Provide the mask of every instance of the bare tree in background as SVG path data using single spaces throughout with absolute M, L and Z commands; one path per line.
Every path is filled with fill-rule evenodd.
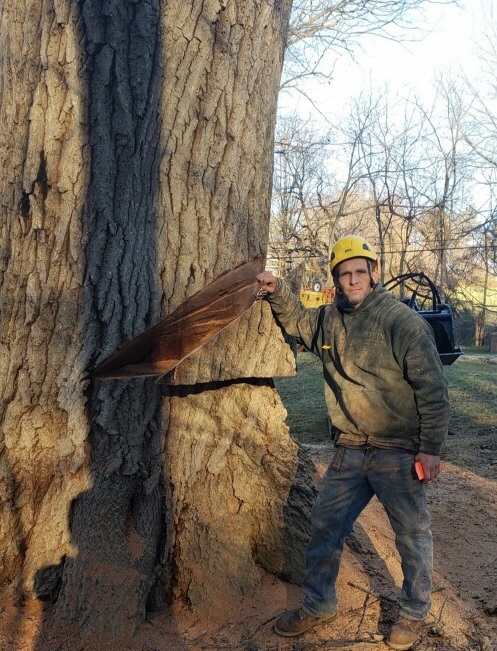
M 440 288 L 443 301 L 453 297 L 459 280 L 453 266 L 458 258 L 458 251 L 462 250 L 472 233 L 481 226 L 481 221 L 473 206 L 474 176 L 474 156 L 464 139 L 464 121 L 466 114 L 466 105 L 455 84 L 440 82 L 437 95 L 428 111 L 418 103 L 418 107 L 426 122 L 424 145 L 429 154 L 427 165 L 422 175 L 425 193 L 426 212 L 416 226 L 424 238 L 426 248 L 432 251 L 437 264 L 432 271 L 434 281 Z M 440 111 L 440 106 L 444 107 L 445 111 Z
M 467 115 L 464 126 L 464 138 L 476 157 L 474 165 L 480 192 L 480 227 L 474 235 L 476 258 L 480 260 L 484 270 L 483 279 L 474 280 L 481 284 L 481 300 L 479 305 L 473 305 L 476 314 L 475 325 L 475 345 L 483 345 L 485 340 L 487 317 L 491 312 L 488 307 L 492 293 L 491 282 L 497 275 L 497 208 L 497 84 L 495 80 L 495 68 L 497 64 L 497 20 L 495 15 L 491 14 L 486 17 L 486 32 L 482 33 L 481 40 L 478 44 L 481 64 L 481 73 L 478 88 L 468 76 L 463 76 L 463 91 L 467 99 Z M 468 303 L 475 302 L 475 296 L 469 293 Z
M 480 236 L 478 245 L 476 249 L 477 255 L 483 268 L 483 273 L 473 281 L 478 288 L 478 282 L 481 290 L 481 301 L 479 305 L 473 306 L 475 313 L 475 346 L 483 346 L 485 343 L 487 316 L 490 311 L 488 307 L 491 292 L 490 285 L 490 276 L 497 277 L 497 243 L 496 230 L 497 218 L 490 221 L 489 227 Z M 497 295 L 497 290 L 493 289 L 494 299 Z M 470 300 L 475 301 L 473 290 Z M 497 315 L 497 309 L 493 312 Z
M 412 38 L 412 23 L 414 19 L 422 17 L 423 7 L 433 2 L 437 4 L 452 4 L 455 0 L 375 0 L 368 2 L 361 0 L 294 0 L 290 22 L 282 88 L 287 89 L 296 89 L 300 92 L 304 92 L 301 81 L 310 77 L 328 81 L 333 77 L 333 65 L 330 61 L 330 53 L 338 55 L 345 53 L 352 55 L 355 49 L 361 46 L 361 41 L 368 35 L 380 38 L 402 40 L 406 41 Z
M 284 118 L 280 121 L 276 140 L 275 155 L 275 167 L 273 181 L 273 206 L 269 256 L 280 262 L 278 272 L 284 277 L 289 278 L 296 274 L 294 285 L 299 286 L 302 280 L 308 284 L 315 280 L 325 281 L 327 277 L 327 265 L 329 258 L 329 243 L 336 216 L 330 208 L 330 180 L 326 165 L 326 159 L 329 154 L 328 146 L 331 141 L 331 134 L 317 132 L 297 117 Z
M 486 61 L 489 75 L 489 91 L 485 97 L 466 80 L 473 97 L 452 79 L 438 81 L 438 95 L 432 105 L 424 106 L 414 91 L 409 98 L 394 98 L 395 107 L 390 104 L 392 98 L 362 97 L 351 110 L 351 120 L 345 125 L 333 125 L 333 141 L 327 144 L 326 166 L 330 173 L 315 195 L 328 198 L 321 203 L 321 213 L 312 209 L 312 214 L 334 224 L 330 234 L 334 240 L 346 231 L 369 233 L 380 251 L 383 274 L 387 277 L 405 272 L 422 270 L 430 274 L 439 286 L 443 298 L 458 304 L 468 275 L 484 264 L 482 257 L 470 254 L 477 249 L 485 252 L 484 242 L 493 228 L 491 203 L 495 198 L 497 159 L 496 134 L 497 130 L 496 91 L 494 70 L 497 63 L 495 29 L 489 16 L 489 34 L 481 41 L 487 46 L 481 58 Z M 283 89 L 305 93 L 305 81 L 309 76 L 328 82 L 333 75 L 333 56 L 346 52 L 351 56 L 366 34 L 389 38 L 395 29 L 409 41 L 409 22 L 422 13 L 424 2 L 393 3 L 329 2 L 301 0 L 293 5 L 283 84 Z M 313 248 L 305 230 L 301 230 L 298 248 L 303 251 Z M 299 202 L 298 215 L 304 214 L 303 203 Z M 491 271 L 487 276 L 491 286 L 493 277 Z M 283 212 L 275 210 L 275 216 L 282 217 Z
M 347 232 L 363 233 L 372 240 L 379 249 L 383 279 L 409 271 L 423 271 L 429 274 L 440 287 L 443 297 L 456 302 L 465 281 L 468 263 L 478 267 L 478 258 L 465 257 L 465 252 L 474 246 L 475 238 L 488 231 L 489 207 L 477 205 L 478 189 L 485 181 L 487 197 L 495 187 L 491 174 L 483 175 L 475 152 L 469 147 L 464 135 L 467 129 L 467 105 L 456 84 L 439 82 L 439 97 L 427 108 L 417 99 L 390 98 L 387 88 L 373 96 L 364 95 L 352 103 L 348 121 L 332 130 L 325 143 L 321 143 L 318 132 L 307 136 L 307 142 L 313 142 L 313 157 L 323 160 L 328 173 L 321 176 L 321 186 L 309 174 L 305 192 L 294 189 L 302 180 L 303 163 L 295 157 L 290 167 L 288 153 L 292 148 L 301 155 L 304 148 L 291 146 L 291 138 L 285 141 L 286 188 L 294 190 L 274 195 L 293 203 L 299 240 L 293 239 L 293 250 L 308 254 L 315 249 L 309 229 L 301 227 L 309 222 L 308 215 L 322 222 L 334 239 Z M 292 241 L 296 231 L 286 230 L 286 239 L 281 230 L 278 241 L 281 247 Z M 276 173 L 275 179 L 278 191 L 283 188 Z M 275 210 L 275 216 L 281 218 L 284 212 Z M 321 196 L 327 196 L 327 201 L 318 203 Z M 294 173 L 299 168 L 300 181 Z M 293 170 L 290 184 L 288 171 Z

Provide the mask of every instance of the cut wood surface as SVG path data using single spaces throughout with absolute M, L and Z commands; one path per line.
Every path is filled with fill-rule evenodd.
M 198 349 L 237 319 L 253 305 L 258 289 L 256 277 L 263 267 L 263 260 L 259 258 L 243 264 L 219 277 L 207 287 L 193 295 L 169 315 L 162 319 L 154 326 L 126 343 L 112 355 L 94 369 L 94 376 L 101 379 L 131 378 L 141 376 L 163 376 L 172 370 L 183 360 Z

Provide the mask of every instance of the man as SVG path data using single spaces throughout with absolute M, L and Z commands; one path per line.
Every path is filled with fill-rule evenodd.
M 322 359 L 325 382 L 325 397 L 329 418 L 338 432 L 334 456 L 322 482 L 311 516 L 311 536 L 306 557 L 306 571 L 302 586 L 303 602 L 299 609 L 282 615 L 276 622 L 275 631 L 282 636 L 298 635 L 318 624 L 329 622 L 337 616 L 336 583 L 344 541 L 351 532 L 355 521 L 375 494 L 385 509 L 393 528 L 404 575 L 398 620 L 391 631 L 386 644 L 399 651 L 409 649 L 418 638 L 431 605 L 432 538 L 426 500 L 427 483 L 437 477 L 440 471 L 440 450 L 448 429 L 449 406 L 446 382 L 430 326 L 413 310 L 391 295 L 379 282 L 377 255 L 363 238 L 350 236 L 340 239 L 332 249 L 330 266 L 337 291 L 337 304 L 305 309 L 289 290 L 285 283 L 266 270 L 257 276 L 262 291 L 266 292 L 274 314 L 289 335 L 298 336 L 307 348 Z M 415 461 L 421 462 L 426 479 L 420 481 L 413 470 Z

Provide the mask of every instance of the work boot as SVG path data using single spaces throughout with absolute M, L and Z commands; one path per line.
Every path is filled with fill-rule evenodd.
M 404 651 L 411 648 L 411 647 L 419 637 L 425 620 L 415 620 L 400 616 L 397 622 L 392 628 L 386 643 L 389 647 L 397 651 Z
M 288 612 L 279 617 L 274 626 L 274 631 L 281 636 L 288 637 L 297 636 L 314 627 L 315 626 L 333 621 L 337 615 L 337 611 L 323 616 L 314 616 L 307 613 L 299 608 L 299 609 Z

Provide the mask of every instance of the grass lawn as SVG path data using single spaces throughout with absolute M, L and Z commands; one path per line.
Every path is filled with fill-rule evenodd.
M 446 448 L 446 457 L 458 464 L 473 470 L 484 469 L 497 462 L 497 355 L 486 358 L 477 358 L 467 355 L 459 359 L 452 366 L 444 368 L 448 379 L 451 404 L 451 419 Z
M 464 355 L 452 365 L 443 368 L 448 379 L 451 404 L 451 418 L 448 436 L 443 456 L 449 460 L 476 472 L 482 472 L 497 464 L 497 355 L 486 358 Z M 309 353 L 299 353 L 297 359 L 297 377 L 275 379 L 275 384 L 288 412 L 287 422 L 294 440 L 304 445 L 324 444 L 330 441 L 330 437 L 324 401 L 322 368 L 319 360 Z
M 324 400 L 324 395 L 322 367 L 320 360 L 312 354 L 299 352 L 297 356 L 297 375 L 293 377 L 275 379 L 275 384 L 288 413 L 287 423 L 291 430 L 291 435 L 294 440 L 304 444 L 309 443 L 330 442 L 330 437 L 328 423 Z

